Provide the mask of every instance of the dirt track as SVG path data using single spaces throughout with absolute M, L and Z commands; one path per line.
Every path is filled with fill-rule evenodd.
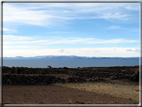
M 34 85 L 30 86 L 26 85 L 27 86 L 17 85 L 18 86 L 10 85 L 5 85 L 1 88 L 3 89 L 2 91 L 3 97 L 2 95 L 3 100 L 3 104 L 67 104 L 72 103 L 70 104 L 81 103 L 89 104 L 87 103 L 96 104 L 110 104 L 112 103 L 117 104 L 115 103 L 124 104 L 135 104 L 140 102 L 136 101 L 135 101 L 131 99 L 122 98 L 113 96 L 111 95 L 92 92 L 75 89 L 60 86 L 48 85 Z

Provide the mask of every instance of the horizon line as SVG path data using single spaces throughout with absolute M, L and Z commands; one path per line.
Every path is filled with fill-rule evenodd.
M 116 56 L 110 56 L 112 57 L 108 56 L 85 56 L 71 55 L 40 55 L 38 56 L 5 56 L 2 58 L 16 58 L 21 57 L 26 58 L 33 57 L 31 58 L 38 57 L 79 57 L 92 58 L 141 58 L 141 56 L 134 56 L 130 57 Z M 1 59 L 1 55 L 0 57 Z

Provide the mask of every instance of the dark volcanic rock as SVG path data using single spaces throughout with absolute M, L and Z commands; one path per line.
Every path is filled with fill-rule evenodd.
M 56 83 L 56 77 L 54 76 L 47 76 L 45 82 L 48 84 L 52 83 Z
M 85 78 L 77 77 L 70 77 L 65 81 L 68 83 L 75 83 L 86 82 L 86 79 Z
M 3 75 L 2 78 L 2 83 L 5 84 L 34 84 L 45 83 L 49 84 L 52 83 L 56 83 L 57 81 L 56 77 L 54 76 L 31 76 L 17 75 Z M 66 80 L 60 79 L 61 82 L 64 82 Z
M 10 79 L 9 79 L 5 82 L 8 84 L 12 84 L 12 80 Z
M 95 67 L 77 68 L 40 68 L 36 68 L 18 67 L 11 67 L 13 68 L 3 66 L 2 69 L 2 83 L 5 84 L 38 84 L 45 83 L 43 84 L 59 83 L 63 83 L 67 82 L 68 83 L 73 83 L 86 82 L 86 78 L 88 81 L 88 78 L 90 82 L 100 81 L 104 81 L 104 78 L 109 78 L 113 80 L 118 79 L 128 79 L 132 81 L 137 82 L 139 81 L 139 66 L 123 67 Z M 45 74 L 65 74 L 69 76 L 72 76 L 65 79 L 60 77 L 50 76 L 45 76 Z M 28 76 L 25 74 L 37 74 L 37 76 Z

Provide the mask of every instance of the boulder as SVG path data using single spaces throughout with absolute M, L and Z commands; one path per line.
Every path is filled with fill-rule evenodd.
M 5 82 L 8 84 L 12 84 L 12 80 L 10 79 L 9 79 Z

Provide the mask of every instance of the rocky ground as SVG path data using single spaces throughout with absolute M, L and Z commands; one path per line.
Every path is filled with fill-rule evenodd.
M 2 70 L 2 76 L 3 92 L 2 90 L 3 96 L 3 103 L 6 104 L 12 104 L 16 103 L 21 104 L 32 104 L 30 103 L 39 104 L 91 104 L 111 104 L 109 103 L 117 104 L 115 103 L 124 104 L 137 104 L 139 103 L 138 96 L 139 90 L 138 86 L 139 80 L 139 66 L 132 66 L 130 67 L 103 67 L 69 68 L 66 67 L 62 68 L 51 68 L 53 67 L 45 68 L 37 68 L 11 67 L 13 68 L 7 67 L 3 67 Z M 119 84 L 114 87 L 115 86 L 111 84 L 113 83 L 117 83 L 112 81 L 117 81 L 118 83 Z M 114 88 L 119 89 L 119 94 L 115 94 L 118 92 L 117 91 L 113 91 Z M 129 97 L 129 93 L 134 93 L 130 96 Z M 132 85 L 124 84 L 126 83 L 130 83 Z M 109 93 L 108 89 L 112 91 Z M 122 87 L 120 88 L 115 88 L 117 87 Z M 79 84 L 81 85 L 76 85 Z M 131 90 L 126 90 L 129 89 Z M 118 95 L 120 94 L 121 96 Z

